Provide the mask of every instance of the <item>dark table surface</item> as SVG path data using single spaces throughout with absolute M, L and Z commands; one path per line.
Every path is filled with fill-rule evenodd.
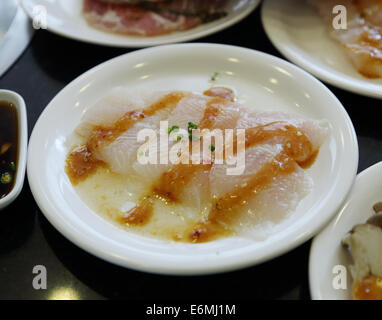
M 112 265 L 97 258 L 80 249 L 65 238 L 46 220 L 33 199 L 26 179 L 22 193 L 13 204 L 1 212 L 0 235 L 0 299 L 52 299 L 56 298 L 79 299 L 115 299 L 148 300 L 153 301 L 166 299 L 187 301 L 192 299 L 239 300 L 272 299 L 310 299 L 308 277 L 308 266 L 310 241 L 292 251 L 266 263 L 243 270 L 217 275 L 190 277 L 176 277 L 155 275 L 133 271 Z M 26 51 L 7 73 L 0 80 L 0 88 L 13 90 L 24 96 L 27 106 L 29 133 L 43 110 L 54 96 L 73 79 L 89 69 L 104 61 L 133 50 L 96 46 L 67 39 L 45 31 L 38 31 Z M 382 159 L 382 132 L 379 118 L 381 101 L 354 94 L 329 86 L 347 110 L 353 121 L 358 137 L 360 153 L 359 172 Z M 268 40 L 260 21 L 260 8 L 235 26 L 211 36 L 198 40 L 198 42 L 225 43 L 255 49 L 277 56 L 282 57 Z M 36 290 L 32 288 L 33 268 L 36 264 L 47 267 L 47 290 Z M 244 286 L 251 290 L 241 290 Z

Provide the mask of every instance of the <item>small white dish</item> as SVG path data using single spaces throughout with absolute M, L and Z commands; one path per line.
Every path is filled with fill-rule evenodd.
M 31 190 L 40 208 L 50 222 L 66 237 L 85 250 L 105 260 L 125 267 L 157 273 L 174 274 L 206 274 L 237 269 L 263 262 L 294 248 L 316 234 L 335 214 L 345 198 L 355 178 L 358 162 L 358 146 L 354 129 L 349 117 L 339 101 L 323 84 L 301 69 L 283 60 L 258 51 L 224 45 L 198 43 L 162 46 L 136 51 L 108 61 L 90 70 L 72 82 L 58 94 L 44 110 L 35 126 L 30 140 L 28 159 L 28 176 Z M 311 193 L 303 199 L 294 214 L 277 226 L 277 232 L 262 241 L 239 237 L 232 237 L 201 244 L 188 244 L 162 241 L 122 230 L 88 208 L 75 191 L 65 172 L 65 160 L 70 147 L 67 142 L 86 110 L 116 86 L 127 86 L 132 90 L 144 89 L 148 91 L 179 90 L 202 92 L 211 86 L 210 78 L 215 72 L 219 73 L 215 84 L 234 88 L 238 97 L 248 105 L 261 110 L 279 110 L 297 113 L 316 119 L 327 119 L 331 125 L 329 134 L 314 165 L 308 171 L 315 184 Z
M 315 237 L 310 251 L 309 272 L 310 291 L 312 299 L 319 300 L 352 300 L 352 295 L 351 291 L 352 285 L 352 281 L 349 267 L 351 260 L 348 253 L 341 245 L 341 241 L 345 234 L 348 232 L 357 224 L 365 223 L 374 213 L 372 206 L 376 203 L 382 201 L 382 161 L 359 173 L 356 179 L 355 183 L 344 204 L 336 216 L 326 228 Z M 332 284 L 335 277 L 338 271 L 334 270 L 335 266 L 344 266 L 346 269 L 347 289 L 335 289 Z
M 262 6 L 262 22 L 266 33 L 275 47 L 288 59 L 317 77 L 326 82 L 343 89 L 359 94 L 381 99 L 382 97 L 382 79 L 369 79 L 361 76 L 346 57 L 341 45 L 331 38 L 326 24 L 311 7 L 307 4 L 306 0 L 265 0 Z
M 251 13 L 259 4 L 261 0 L 245 0 L 237 1 L 230 9 L 227 16 L 212 22 L 203 24 L 195 28 L 184 31 L 179 31 L 164 35 L 152 37 L 142 37 L 114 34 L 98 30 L 89 26 L 82 16 L 82 0 L 22 0 L 23 5 L 29 16 L 33 19 L 37 12 L 35 8 L 44 8 L 48 30 L 63 36 L 77 40 L 87 42 L 108 46 L 121 47 L 145 47 L 173 43 L 191 41 L 212 34 L 229 27 L 243 19 Z
M 18 145 L 18 159 L 17 164 L 16 179 L 13 188 L 10 193 L 0 200 L 0 210 L 4 208 L 13 202 L 17 197 L 20 193 L 23 187 L 24 182 L 26 165 L 27 157 L 27 141 L 28 135 L 27 120 L 25 103 L 22 97 L 18 94 L 12 91 L 6 90 L 0 90 L 0 101 L 6 101 L 11 103 L 15 106 L 17 110 L 18 122 L 18 127 L 19 131 L 18 134 L 19 138 Z

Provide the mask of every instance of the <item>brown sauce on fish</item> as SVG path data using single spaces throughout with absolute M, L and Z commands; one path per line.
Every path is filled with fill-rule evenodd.
M 93 129 L 87 142 L 87 143 L 74 149 L 67 157 L 66 162 L 66 172 L 73 185 L 75 185 L 84 180 L 97 171 L 98 167 L 107 165 L 102 161 L 98 160 L 93 154 L 100 148 L 108 145 L 117 139 L 122 134 L 136 123 L 147 117 L 154 115 L 159 111 L 168 108 L 172 109 L 176 107 L 177 103 L 184 97 L 184 93 L 180 92 L 175 92 L 166 95 L 162 98 L 145 109 L 141 111 L 135 111 L 129 112 L 124 115 L 111 126 L 98 126 Z
M 182 193 L 186 185 L 190 182 L 197 172 L 204 170 L 209 170 L 213 164 L 176 164 L 167 172 L 165 172 L 154 186 L 153 191 L 156 194 L 170 201 L 176 202 L 178 198 L 177 194 Z M 199 123 L 198 128 L 200 130 L 213 128 L 217 118 L 221 112 L 222 105 L 226 104 L 226 100 L 219 98 L 215 98 L 210 100 L 207 104 L 203 117 Z M 190 151 L 192 154 L 192 141 L 190 144 Z
M 246 130 L 245 137 L 245 149 L 268 142 L 282 145 L 282 150 L 273 160 L 266 163 L 245 183 L 234 188 L 229 192 L 217 198 L 211 199 L 211 208 L 206 218 L 195 224 L 195 220 L 186 227 L 187 231 L 181 235 L 174 231 L 172 239 L 176 241 L 193 242 L 204 242 L 209 241 L 233 234 L 233 226 L 237 220 L 244 206 L 257 194 L 269 187 L 276 177 L 288 175 L 294 172 L 300 167 L 305 169 L 311 166 L 315 161 L 319 151 L 314 149 L 308 137 L 296 127 L 286 122 L 280 121 L 254 127 Z M 171 93 L 144 110 L 127 113 L 111 126 L 107 127 L 99 126 L 94 128 L 87 143 L 72 150 L 67 157 L 66 170 L 73 185 L 77 184 L 95 173 L 99 167 L 107 167 L 106 163 L 96 159 L 93 153 L 100 148 L 112 142 L 137 122 L 155 114 L 159 110 L 166 108 L 174 108 L 183 97 L 184 93 Z M 213 158 L 211 164 L 182 164 L 174 165 L 166 172 L 152 185 L 151 190 L 143 196 L 136 206 L 121 217 L 115 219 L 121 225 L 140 227 L 147 225 L 153 218 L 155 201 L 160 200 L 166 205 L 180 204 L 186 187 L 201 171 L 210 171 L 213 164 Z M 232 90 L 217 87 L 206 91 L 205 95 L 212 97 L 208 103 L 202 118 L 197 126 L 197 130 L 213 129 L 225 105 L 235 100 Z M 192 138 L 189 148 L 192 154 Z M 233 150 L 237 149 L 235 140 Z
M 72 184 L 75 185 L 79 183 L 87 178 L 91 175 L 95 173 L 100 166 L 106 166 L 106 163 L 95 158 L 90 150 L 87 145 L 83 145 L 73 149 L 69 154 L 66 161 L 66 171 L 69 177 Z
M 203 92 L 204 95 L 212 97 L 219 97 L 231 102 L 235 101 L 235 95 L 233 91 L 231 89 L 223 87 L 213 87 Z
M 18 123 L 18 115 L 16 107 L 12 103 L 5 101 L 0 101 L 0 199 L 9 194 L 13 189 L 16 178 L 16 172 L 18 157 L 18 147 L 19 141 L 18 130 L 19 132 Z
M 382 300 L 382 278 L 374 276 L 375 275 L 368 275 L 361 281 L 355 283 L 352 289 L 354 298 L 356 300 Z
M 312 163 L 312 158 L 315 159 L 317 155 L 317 151 L 313 151 L 313 147 L 307 136 L 300 130 L 296 127 L 285 122 L 275 122 L 264 125 L 251 128 L 246 130 L 246 135 L 245 144 L 246 148 L 252 147 L 259 144 L 269 141 L 282 144 L 284 152 L 296 161 L 301 167 L 306 168 Z
M 284 153 L 280 153 L 274 160 L 263 165 L 263 167 L 246 183 L 237 187 L 227 194 L 220 198 L 216 199 L 207 220 L 196 225 L 190 235 L 190 241 L 195 242 L 203 242 L 210 241 L 215 239 L 233 233 L 229 226 L 235 223 L 236 219 L 238 216 L 238 207 L 245 205 L 247 201 L 266 188 L 273 182 L 273 178 L 277 177 L 281 175 L 286 175 L 292 173 L 296 170 L 296 162 Z
M 159 196 L 169 202 L 178 202 L 180 194 L 182 194 L 185 187 L 194 177 L 197 173 L 203 170 L 210 170 L 212 164 L 207 164 L 205 165 L 201 164 L 197 165 L 189 164 L 178 164 L 173 167 L 167 172 L 162 175 L 159 180 L 153 188 L 153 193 Z
M 151 219 L 153 215 L 153 212 L 152 199 L 148 197 L 141 201 L 141 202 L 139 206 L 135 207 L 127 213 L 122 217 L 119 217 L 117 222 L 118 222 L 123 225 L 134 226 L 143 226 L 147 224 Z
M 354 63 L 359 73 L 368 78 L 373 79 L 380 78 L 380 75 L 376 69 L 376 65 L 382 65 L 382 57 L 380 52 L 382 49 L 381 43 L 382 33 L 382 28 L 374 25 L 366 24 L 363 28 L 363 30 L 357 42 L 344 45 L 345 48 L 355 53 L 359 54 L 359 59 L 358 63 Z M 361 56 L 362 58 L 362 64 L 361 61 Z
M 146 197 L 158 196 L 162 200 L 174 203 L 179 201 L 180 196 L 186 186 L 195 176 L 199 172 L 205 170 L 210 170 L 213 164 L 184 164 L 180 163 L 175 165 L 168 171 L 162 174 L 158 180 L 153 186 L 151 194 Z M 207 103 L 203 116 L 198 125 L 198 130 L 207 129 L 212 129 L 221 111 L 222 106 L 228 101 L 219 97 L 215 97 Z M 137 207 L 133 208 L 134 211 L 141 212 L 145 212 L 142 208 L 142 203 L 139 203 Z M 192 140 L 190 146 L 190 151 L 192 154 Z M 144 202 L 143 205 L 147 207 L 148 204 Z
M 309 167 L 317 157 L 318 151 L 314 150 L 310 141 L 299 129 L 292 125 L 282 122 L 275 122 L 251 128 L 246 130 L 245 139 L 245 149 L 272 140 L 283 145 L 283 151 L 276 156 L 271 162 L 264 164 L 262 168 L 252 176 L 248 182 L 236 188 L 222 197 L 216 199 L 206 220 L 197 224 L 189 236 L 189 240 L 193 242 L 206 242 L 227 235 L 233 231 L 228 227 L 233 225 L 238 217 L 240 207 L 247 204 L 247 201 L 266 188 L 273 182 L 273 178 L 283 175 L 287 175 L 292 173 L 296 170 L 298 165 L 304 168 Z

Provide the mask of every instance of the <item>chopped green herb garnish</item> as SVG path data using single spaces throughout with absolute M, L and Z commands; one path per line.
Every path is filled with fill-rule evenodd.
M 12 181 L 12 175 L 10 173 L 6 172 L 7 173 L 3 173 L 0 178 L 0 182 L 3 184 L 10 184 Z
M 10 163 L 10 168 L 14 171 L 16 171 L 16 164 L 13 162 Z
M 369 30 L 370 29 L 374 28 L 374 25 L 370 24 L 368 26 Z
M 142 152 L 141 150 L 138 154 L 139 156 L 143 156 L 144 154 L 143 150 Z
M 181 140 L 183 136 L 182 135 L 178 135 L 176 138 L 176 141 L 180 141 Z
M 218 72 L 214 72 L 213 76 L 211 77 L 211 81 L 216 81 L 218 76 L 219 76 L 219 73 Z
M 215 146 L 211 144 L 209 147 L 212 152 L 216 151 L 215 150 Z
M 188 122 L 188 132 L 191 133 L 193 129 L 197 129 L 197 125 L 191 122 Z
M 169 134 L 174 131 L 175 132 L 179 131 L 179 126 L 174 125 L 173 127 L 172 125 L 172 127 L 168 129 L 168 132 Z

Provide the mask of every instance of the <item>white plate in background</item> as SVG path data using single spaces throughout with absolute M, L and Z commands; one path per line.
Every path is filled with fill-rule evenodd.
M 0 3 L 0 41 L 1 39 L 1 35 L 5 34 L 12 22 L 17 12 L 18 6 L 17 0 L 2 0 Z
M 314 9 L 309 6 L 305 0 L 265 0 L 262 6 L 262 21 L 265 31 L 273 44 L 286 58 L 314 75 L 320 79 L 340 88 L 356 93 L 381 99 L 382 97 L 382 79 L 368 79 L 359 74 L 345 55 L 342 46 L 330 37 L 328 27 Z
M 90 27 L 82 16 L 82 0 L 22 0 L 24 7 L 31 18 L 35 15 L 34 9 L 37 5 L 45 7 L 47 15 L 47 26 L 49 30 L 63 36 L 81 41 L 110 46 L 121 47 L 145 47 L 171 43 L 182 42 L 193 40 L 206 36 L 224 29 L 238 22 L 243 19 L 253 11 L 259 4 L 261 0 L 236 0 L 235 4 L 226 17 L 217 20 L 212 22 L 203 24 L 195 28 L 184 31 L 179 31 L 164 35 L 152 37 L 142 37 L 116 34 L 103 31 Z
M 301 69 L 283 60 L 261 52 L 232 46 L 209 44 L 182 44 L 157 47 L 136 51 L 111 60 L 92 69 L 73 81 L 58 94 L 44 110 L 34 128 L 29 144 L 28 177 L 32 192 L 40 208 L 50 222 L 66 237 L 85 250 L 112 263 L 139 270 L 169 274 L 204 274 L 227 271 L 254 265 L 287 252 L 310 238 L 324 226 L 337 211 L 353 183 L 358 163 L 358 147 L 353 125 L 345 110 L 333 94 L 320 82 Z M 131 90 L 144 88 L 149 91 L 182 90 L 201 92 L 210 87 L 210 78 L 216 71 L 220 74 L 215 84 L 234 88 L 239 98 L 256 109 L 289 111 L 317 119 L 327 119 L 331 125 L 330 132 L 315 163 L 308 171 L 315 184 L 311 193 L 303 199 L 294 213 L 277 226 L 278 231 L 262 242 L 240 237 L 232 237 L 201 244 L 173 243 L 146 237 L 118 228 L 88 208 L 76 193 L 65 173 L 65 160 L 69 150 L 66 142 L 80 121 L 84 112 L 116 86 L 129 86 Z
M 24 11 L 19 5 L 17 0 L 1 0 L 0 7 L 0 77 L 7 71 L 23 52 L 29 44 L 34 32 L 32 25 L 28 17 Z
M 373 207 L 374 204 L 382 201 L 382 162 L 379 162 L 360 173 L 357 177 L 354 185 L 343 206 L 337 215 L 327 227 L 315 237 L 311 247 L 309 267 L 310 290 L 312 299 L 321 300 L 347 300 L 352 299 L 352 280 L 349 268 L 351 261 L 348 253 L 341 245 L 341 241 L 345 234 L 351 230 L 355 225 L 364 223 L 374 214 Z M 345 266 L 347 273 L 347 290 L 341 289 L 335 289 L 332 285 L 333 279 L 337 274 L 333 274 L 333 268 L 338 265 Z

